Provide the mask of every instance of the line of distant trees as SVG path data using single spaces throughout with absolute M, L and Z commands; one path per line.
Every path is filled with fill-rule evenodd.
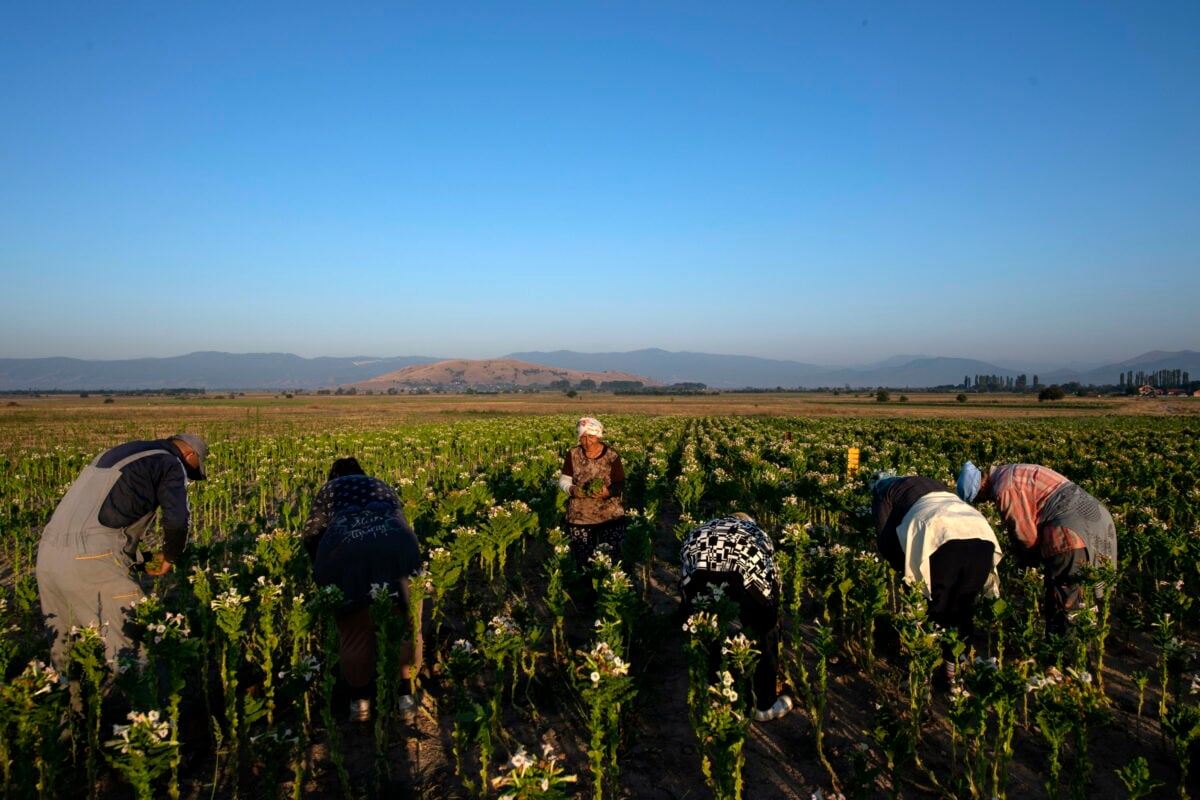
M 1192 384 L 1188 371 L 1179 369 L 1164 369 L 1149 373 L 1130 370 L 1120 374 L 1119 385 L 1123 387 L 1132 387 L 1135 391 L 1142 386 L 1149 385 L 1161 389 L 1187 388 Z
M 707 388 L 706 384 L 697 382 L 681 382 L 665 386 L 660 386 L 615 390 L 615 394 L 622 395 L 648 395 L 655 396 L 701 394 L 712 394 L 719 393 Z
M 624 380 L 602 381 L 598 383 L 592 379 L 583 379 L 574 384 L 567 379 L 558 379 L 546 385 L 548 389 L 565 391 L 572 389 L 579 391 L 593 391 L 598 390 L 602 391 L 625 392 L 636 391 L 646 387 L 642 381 L 628 381 Z
M 1188 370 L 1176 369 L 1164 369 L 1151 372 L 1129 370 L 1119 374 L 1117 384 L 1095 384 L 1073 381 L 1052 385 L 1063 390 L 1065 394 L 1102 393 L 1137 394 L 1140 387 L 1148 385 L 1163 390 L 1182 389 L 1190 393 L 1200 389 L 1200 381 L 1191 381 Z M 1045 389 L 1052 388 L 1041 384 L 1038 375 L 1034 374 L 1032 383 L 1028 383 L 1026 375 L 1008 376 L 978 374 L 973 377 L 965 374 L 963 383 L 953 387 L 947 386 L 934 388 L 957 389 L 978 392 L 1011 392 L 1038 391 L 1040 396 Z
M 28 397 L 77 395 L 82 398 L 86 398 L 92 395 L 103 396 L 130 396 L 134 397 L 155 396 L 173 396 L 205 395 L 208 391 L 202 388 L 180 387 L 173 388 L 139 389 L 98 389 L 90 390 L 68 389 L 33 389 L 0 391 L 0 395 L 9 396 L 24 396 Z
M 977 374 L 973 378 L 966 374 L 960 388 L 967 389 L 973 389 L 977 391 L 1024 391 L 1037 388 L 1040 384 L 1038 375 L 1033 374 L 1033 383 L 1029 385 L 1026 374 L 1020 374 L 1016 376 L 1008 376 Z

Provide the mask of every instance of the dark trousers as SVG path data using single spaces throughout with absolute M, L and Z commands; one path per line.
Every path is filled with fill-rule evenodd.
M 376 670 L 376 635 L 374 621 L 370 618 L 370 606 L 364 606 L 340 615 L 336 618 L 339 635 L 341 672 L 351 691 L 353 697 L 368 697 L 374 694 L 372 685 Z
M 974 604 L 993 569 L 994 547 L 991 542 L 980 539 L 964 539 L 945 542 L 930 557 L 931 596 L 928 611 L 931 619 L 944 628 L 955 631 L 961 641 L 968 643 L 974 632 Z M 943 654 L 948 661 L 952 659 L 952 652 L 944 645 Z
M 696 570 L 684 588 L 684 612 L 689 616 L 692 612 L 692 602 L 698 596 L 705 593 L 709 586 L 727 584 L 725 595 L 738 604 L 740 620 L 760 652 L 753 679 L 753 686 L 756 709 L 761 710 L 770 709 L 776 700 L 776 682 L 778 670 L 779 626 L 778 604 L 753 590 L 745 590 L 741 574 Z M 709 680 L 715 679 L 715 666 L 720 660 L 720 643 L 709 656 L 714 671 Z
M 377 649 L 377 630 L 371 615 L 370 606 L 363 606 L 336 616 L 336 622 L 339 634 L 339 649 L 341 673 L 350 691 L 351 699 L 372 698 L 375 692 Z M 402 694 L 412 694 L 412 680 L 396 676 L 400 683 Z M 395 614 L 404 613 L 404 609 L 397 604 Z
M 1044 558 L 1042 564 L 1045 591 L 1044 600 L 1044 610 L 1048 634 L 1063 635 L 1067 630 L 1069 612 L 1080 607 L 1081 587 L 1078 576 L 1081 569 L 1091 563 L 1087 548 L 1078 548 Z

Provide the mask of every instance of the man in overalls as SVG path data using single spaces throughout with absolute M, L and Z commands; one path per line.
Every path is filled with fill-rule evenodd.
M 186 494 L 188 480 L 205 480 L 204 463 L 208 446 L 200 436 L 184 433 L 162 440 L 129 442 L 103 452 L 85 468 L 54 511 L 42 534 L 35 566 L 41 604 L 51 638 L 51 661 L 59 671 L 65 667 L 67 644 L 73 627 L 99 626 L 106 648 L 106 659 L 115 671 L 119 654 L 135 655 L 136 647 L 128 629 L 129 609 L 144 593 L 130 570 L 143 561 L 138 545 L 156 510 L 161 508 L 162 556 L 146 562 L 145 573 L 156 576 L 165 574 L 186 548 L 191 513 Z

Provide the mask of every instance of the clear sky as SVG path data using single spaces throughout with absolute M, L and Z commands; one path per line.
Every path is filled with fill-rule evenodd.
M 0 6 L 0 357 L 128 358 L 212 350 L 330 355 L 493 357 L 520 350 L 621 351 L 646 347 L 762 356 L 828 364 L 867 362 L 900 353 L 1054 362 L 1123 359 L 1151 349 L 1200 349 L 1200 2 L 684 2 L 246 3 L 47 0 Z

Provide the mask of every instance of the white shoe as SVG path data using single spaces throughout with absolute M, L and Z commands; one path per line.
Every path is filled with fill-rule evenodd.
M 367 697 L 362 699 L 352 700 L 350 704 L 350 712 L 349 719 L 353 722 L 365 722 L 369 721 L 371 714 L 371 701 Z
M 400 696 L 397 704 L 399 716 L 403 719 L 408 720 L 416 716 L 418 705 L 416 696 L 410 694 Z
M 780 695 L 770 709 L 764 710 L 755 710 L 754 715 L 755 721 L 761 722 L 773 720 L 780 718 L 788 714 L 793 707 L 793 703 L 791 699 L 788 695 Z

